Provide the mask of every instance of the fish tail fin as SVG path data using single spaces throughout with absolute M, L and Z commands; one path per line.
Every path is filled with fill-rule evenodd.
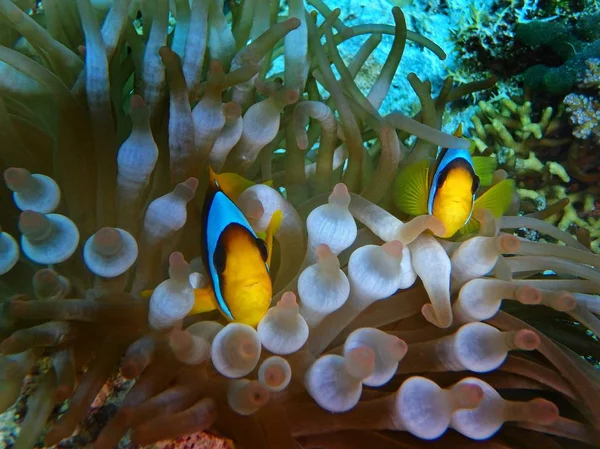
M 501 217 L 509 208 L 512 202 L 515 190 L 515 182 L 511 179 L 504 179 L 491 187 L 474 201 L 474 211 L 480 209 L 487 209 L 497 218 Z M 480 223 L 472 216 L 465 226 L 460 230 L 461 234 L 468 234 L 477 232 Z
M 212 288 L 210 287 L 204 287 L 200 288 L 194 289 L 194 304 L 189 314 L 190 315 L 202 313 L 210 311 L 217 309 L 217 301 Z
M 497 161 L 495 157 L 477 156 L 472 156 L 472 160 L 475 173 L 479 178 L 481 186 L 490 186 L 492 182 L 492 178 L 494 173 L 497 168 Z
M 274 236 L 278 231 L 281 225 L 283 218 L 283 214 L 281 210 L 276 210 L 273 214 L 271 218 L 270 222 L 267 228 L 265 238 L 265 243 L 267 247 L 267 254 L 268 254 L 266 263 L 270 267 L 273 248 L 273 242 Z
M 401 211 L 414 216 L 427 214 L 427 204 L 429 184 L 429 160 L 426 159 L 401 169 L 396 177 L 393 188 L 393 199 L 395 204 Z

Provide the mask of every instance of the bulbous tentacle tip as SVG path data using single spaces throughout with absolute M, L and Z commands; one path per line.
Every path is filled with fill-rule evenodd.
M 473 383 L 463 382 L 454 385 L 449 391 L 452 396 L 453 409 L 472 409 L 478 406 L 483 399 L 485 394 L 481 386 Z
M 560 414 L 558 407 L 554 403 L 542 398 L 536 398 L 528 403 L 528 411 L 527 415 L 530 416 L 530 421 L 543 425 L 551 425 L 558 419 Z
M 316 254 L 319 259 L 324 259 L 333 256 L 333 252 L 332 254 L 330 247 L 328 245 L 323 243 L 316 246 L 315 251 Z
M 294 292 L 290 291 L 284 292 L 281 298 L 277 304 L 277 307 L 287 307 L 285 308 L 293 307 L 297 307 L 298 303 L 297 302 L 297 298 Z
M 497 239 L 498 249 L 503 253 L 509 253 L 514 254 L 519 250 L 520 244 L 519 239 L 513 235 L 506 234 L 500 235 Z
M 384 243 L 381 247 L 384 252 L 388 255 L 392 257 L 397 258 L 402 257 L 402 253 L 405 246 L 398 240 L 394 240 L 389 242 Z
M 265 370 L 264 375 L 264 383 L 269 387 L 274 387 L 280 385 L 285 378 L 285 374 L 282 369 L 278 366 L 270 366 Z
M 19 230 L 26 236 L 34 235 L 38 233 L 43 226 L 44 228 L 47 224 L 47 220 L 43 214 L 30 210 L 26 210 L 21 212 L 18 223 Z
M 394 336 L 390 336 L 389 342 L 387 344 L 387 350 L 390 357 L 395 360 L 401 360 L 406 354 L 408 350 L 408 346 L 406 342 L 399 338 Z
M 537 349 L 540 346 L 541 342 L 539 335 L 535 332 L 527 329 L 523 329 L 518 331 L 514 334 L 512 343 L 516 349 L 527 350 L 529 351 Z
M 282 93 L 283 99 L 284 104 L 288 105 L 296 103 L 299 99 L 300 95 L 297 89 L 284 89 L 286 90 Z
M 281 391 L 287 387 L 291 379 L 292 373 L 290 365 L 285 358 L 277 356 L 273 356 L 266 359 L 259 368 L 258 375 L 259 381 L 265 385 L 269 391 L 276 392 Z
M 239 356 L 245 359 L 252 359 L 256 357 L 258 351 L 257 346 L 253 340 L 247 340 L 242 342 L 239 346 L 239 351 L 238 349 Z
M 235 120 L 240 117 L 242 113 L 242 109 L 239 103 L 232 101 L 230 101 L 222 105 L 222 110 L 226 120 Z
M 174 191 L 175 195 L 181 199 L 186 202 L 190 201 L 194 196 L 196 192 L 198 185 L 198 180 L 194 177 L 190 177 L 183 182 L 176 185 Z
M 537 289 L 528 285 L 524 285 L 517 288 L 515 292 L 515 299 L 523 304 L 533 305 L 536 304 L 540 304 L 542 300 L 542 296 L 541 292 Z
M 104 227 L 96 232 L 93 238 L 93 247 L 96 252 L 104 256 L 109 256 L 113 255 L 121 249 L 122 245 L 122 238 L 120 233 L 114 228 L 108 227 Z
M 245 201 L 242 205 L 242 210 L 245 216 L 252 220 L 258 221 L 262 218 L 265 212 L 264 207 L 261 201 L 253 198 L 249 198 L 249 199 Z
M 146 105 L 142 96 L 138 94 L 133 94 L 130 100 L 130 108 L 135 110 L 136 109 L 140 109 L 146 106 Z
M 354 377 L 360 379 L 365 379 L 373 374 L 375 367 L 375 354 L 373 350 L 366 346 L 359 346 L 347 352 L 344 357 L 345 366 L 348 372 Z
M 452 325 L 453 319 L 452 314 L 450 313 L 444 316 L 438 316 L 438 315 L 433 305 L 429 303 L 422 305 L 421 312 L 426 320 L 437 327 L 443 328 L 447 328 Z
M 16 192 L 26 187 L 27 183 L 31 177 L 31 173 L 27 170 L 23 168 L 12 167 L 4 170 L 4 179 L 7 186 L 11 191 Z
M 299 27 L 301 23 L 300 19 L 294 17 L 286 20 L 284 23 L 286 23 L 290 30 L 293 30 Z
M 577 300 L 568 292 L 557 292 L 555 297 L 550 306 L 554 309 L 561 312 L 566 312 L 574 310 L 577 306 Z
M 174 58 L 178 58 L 178 55 L 174 52 L 167 46 L 163 46 L 158 50 L 159 55 L 165 64 L 169 62 L 173 62 Z
M 183 254 L 180 252 L 172 252 L 169 257 L 169 272 L 170 278 L 175 280 L 179 282 L 189 282 L 189 264 L 185 260 Z
M 351 198 L 348 189 L 346 185 L 342 183 L 339 183 L 334 186 L 333 190 L 328 199 L 330 203 L 338 205 L 342 207 L 346 207 L 349 205 Z
M 265 404 L 269 399 L 269 392 L 264 385 L 257 382 L 251 382 L 249 385 L 249 397 L 251 401 L 255 406 L 259 407 Z
M 32 279 L 32 283 L 36 286 L 41 287 L 49 285 L 55 283 L 58 279 L 58 274 L 53 270 L 49 268 L 45 268 L 37 271 L 34 275 Z

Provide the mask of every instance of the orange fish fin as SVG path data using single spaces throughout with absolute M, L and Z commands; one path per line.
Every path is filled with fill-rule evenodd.
M 189 314 L 190 315 L 202 313 L 214 310 L 218 308 L 216 298 L 213 291 L 212 287 L 205 287 L 203 288 L 194 289 L 194 304 Z
M 235 202 L 244 191 L 255 184 L 254 182 L 250 181 L 235 173 L 222 173 L 215 175 L 219 185 L 225 194 Z
M 477 156 L 473 156 L 472 159 L 475 174 L 479 177 L 481 186 L 491 186 L 493 174 L 497 168 L 497 161 L 495 157 Z
M 217 175 L 214 171 L 210 165 L 208 166 L 209 176 L 209 181 L 211 184 L 218 185 Z
M 459 124 L 453 134 L 456 137 L 461 138 L 463 135 L 463 128 L 462 123 L 459 123 Z
M 152 289 L 148 289 L 146 290 L 142 290 L 139 295 L 142 299 L 150 299 L 151 296 L 154 290 Z
M 273 214 L 266 232 L 265 241 L 267 248 L 267 255 L 268 253 L 266 264 L 270 266 L 273 247 L 273 240 L 274 236 L 278 231 L 281 225 L 283 218 L 283 214 L 281 210 L 276 210 Z
M 501 217 L 508 209 L 512 203 L 515 190 L 515 182 L 511 179 L 505 179 L 490 188 L 475 200 L 474 209 L 487 209 L 491 211 L 493 215 L 497 218 Z
M 430 161 L 427 159 L 410 165 L 400 170 L 395 180 L 393 188 L 393 197 L 395 205 L 402 211 L 410 215 L 414 216 L 427 214 L 427 202 L 429 187 L 429 167 Z

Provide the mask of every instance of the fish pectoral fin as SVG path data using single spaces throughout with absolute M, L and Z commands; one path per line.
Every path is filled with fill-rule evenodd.
M 217 309 L 217 301 L 213 289 L 210 287 L 203 287 L 205 288 L 194 289 L 194 304 L 191 310 L 188 315 L 198 314 L 210 311 Z
M 429 185 L 429 160 L 427 159 L 408 166 L 399 171 L 394 183 L 393 192 L 394 203 L 401 211 L 414 216 L 427 214 L 427 204 Z
M 472 216 L 467 222 L 459 231 L 460 234 L 463 235 L 475 234 L 479 229 L 480 223 Z
M 270 266 L 272 253 L 273 249 L 273 240 L 274 236 L 280 228 L 283 218 L 283 214 L 281 210 L 276 210 L 273 214 L 266 232 L 265 239 L 267 250 L 267 265 Z
M 492 182 L 492 177 L 497 168 L 497 161 L 495 157 L 477 156 L 473 156 L 472 159 L 475 174 L 479 177 L 481 186 L 490 186 Z
M 474 201 L 474 210 L 479 209 L 487 209 L 491 211 L 495 218 L 499 218 L 506 212 L 512 203 L 515 190 L 515 182 L 511 179 L 505 179 L 491 187 Z

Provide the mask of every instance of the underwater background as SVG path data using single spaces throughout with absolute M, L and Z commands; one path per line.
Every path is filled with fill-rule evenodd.
M 0 0 L 0 291 L 0 448 L 340 448 L 591 448 L 600 446 L 600 123 L 600 5 L 596 1 L 240 0 Z

